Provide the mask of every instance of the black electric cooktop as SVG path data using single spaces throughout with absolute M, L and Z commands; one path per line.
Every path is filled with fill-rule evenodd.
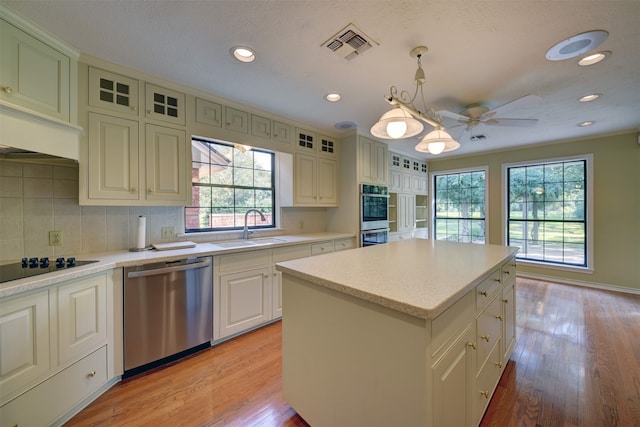
M 73 257 L 66 258 L 58 258 L 54 261 L 50 261 L 47 257 L 42 258 L 23 258 L 21 263 L 17 263 L 0 265 L 0 283 L 6 282 L 62 270 L 97 262 L 92 260 L 87 261 L 77 260 Z

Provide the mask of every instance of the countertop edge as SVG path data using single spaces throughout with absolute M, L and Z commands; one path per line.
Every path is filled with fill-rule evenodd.
M 6 298 L 41 289 L 67 281 L 81 278 L 116 268 L 122 268 L 145 263 L 169 261 L 181 258 L 200 256 L 214 256 L 227 254 L 260 250 L 333 240 L 356 237 L 356 233 L 320 232 L 307 234 L 268 236 L 288 240 L 283 242 L 259 245 L 247 247 L 227 248 L 216 246 L 214 242 L 196 244 L 193 248 L 160 251 L 152 250 L 136 252 L 121 251 L 93 254 L 83 254 L 82 259 L 98 260 L 98 262 L 59 271 L 7 282 L 0 284 L 0 299 Z

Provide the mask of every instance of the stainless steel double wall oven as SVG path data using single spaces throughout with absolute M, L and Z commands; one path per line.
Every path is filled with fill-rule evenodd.
M 360 195 L 361 201 L 360 205 L 361 221 L 360 228 L 361 242 L 361 246 L 367 246 L 384 243 L 388 243 L 389 221 L 389 196 L 388 187 L 376 185 L 362 184 Z

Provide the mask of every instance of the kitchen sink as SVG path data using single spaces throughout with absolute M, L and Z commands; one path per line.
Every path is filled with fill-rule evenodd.
M 233 241 L 227 241 L 215 242 L 213 243 L 214 245 L 226 248 L 233 248 L 238 247 L 253 246 L 257 245 L 257 243 L 247 240 L 237 240 Z
M 285 242 L 287 241 L 283 239 L 264 237 L 266 238 L 258 238 L 246 240 L 237 240 L 227 241 L 213 242 L 214 245 L 226 248 L 230 248 L 243 247 L 264 245 L 271 244 L 275 244 Z

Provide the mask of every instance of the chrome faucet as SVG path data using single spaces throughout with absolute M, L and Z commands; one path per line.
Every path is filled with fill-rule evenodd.
M 244 219 L 244 225 L 242 237 L 243 239 L 247 239 L 249 238 L 249 234 L 254 233 L 248 229 L 248 214 L 252 212 L 257 212 L 260 216 L 262 221 L 266 221 L 266 219 L 262 212 L 261 212 L 257 209 L 250 209 L 246 211 Z

